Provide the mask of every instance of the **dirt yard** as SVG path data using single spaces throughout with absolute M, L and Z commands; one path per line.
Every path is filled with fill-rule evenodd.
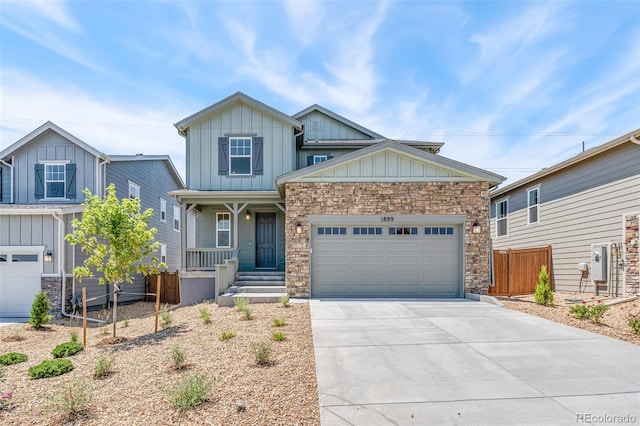
M 248 320 L 234 308 L 219 308 L 213 304 L 183 307 L 171 311 L 172 325 L 154 335 L 154 306 L 149 302 L 118 308 L 117 334 L 129 340 L 123 343 L 98 346 L 101 341 L 110 336 L 111 327 L 94 326 L 88 330 L 87 348 L 70 358 L 75 370 L 61 376 L 35 380 L 28 376 L 28 368 L 53 357 L 51 352 L 56 345 L 70 340 L 70 332 L 77 329 L 82 343 L 82 325 L 65 321 L 48 326 L 42 331 L 32 330 L 28 324 L 0 327 L 0 353 L 19 352 L 28 355 L 28 362 L 4 367 L 4 383 L 0 383 L 0 391 L 13 390 L 10 406 L 0 413 L 0 425 L 50 424 L 103 425 L 107 424 L 146 425 L 188 424 L 193 425 L 319 425 L 320 421 L 313 346 L 308 303 L 292 303 L 288 309 L 279 304 L 253 304 L 252 319 Z M 182 376 L 204 371 L 211 378 L 220 378 L 207 402 L 182 414 L 169 403 L 163 390 L 170 389 Z M 93 389 L 93 398 L 81 415 L 71 420 L 50 407 L 51 398 L 60 394 L 61 385 L 80 378 Z M 102 379 L 93 379 L 93 369 L 100 354 L 114 354 L 113 373 Z M 257 365 L 251 343 L 268 341 L 273 345 L 272 362 L 266 366 Z M 171 353 L 176 344 L 186 353 L 186 368 L 179 370 L 174 369 Z M 203 324 L 198 309 L 205 305 L 211 313 L 211 324 Z M 283 332 L 287 338 L 283 341 L 271 341 L 273 332 Z M 235 337 L 223 341 L 219 337 L 226 332 L 233 332 Z M 286 320 L 284 326 L 276 327 L 272 321 L 277 318 Z M 123 323 L 128 317 L 128 327 Z
M 628 324 L 629 317 L 633 315 L 640 316 L 640 299 L 633 300 L 611 305 L 599 323 L 595 324 L 589 320 L 580 320 L 570 313 L 570 306 L 583 302 L 588 305 L 598 303 L 609 304 L 622 299 L 610 299 L 589 295 L 580 295 L 561 293 L 554 293 L 554 307 L 541 306 L 535 303 L 533 295 L 505 297 L 497 297 L 507 308 L 534 315 L 556 322 L 580 328 L 635 344 L 640 346 L 640 335 L 633 334 Z M 571 301 L 571 299 L 581 299 L 580 302 Z

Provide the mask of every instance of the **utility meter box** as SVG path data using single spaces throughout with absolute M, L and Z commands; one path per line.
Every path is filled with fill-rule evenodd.
M 581 271 L 588 271 L 588 264 L 586 263 L 579 263 L 578 266 L 578 270 Z
M 607 247 L 604 245 L 592 245 L 591 262 L 591 272 L 593 281 L 600 281 L 607 282 Z

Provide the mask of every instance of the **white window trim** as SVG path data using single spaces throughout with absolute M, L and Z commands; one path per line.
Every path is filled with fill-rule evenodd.
M 128 181 L 128 195 L 130 199 L 136 198 L 141 199 L 141 189 L 140 185 L 138 185 L 131 181 Z M 136 190 L 138 194 L 137 196 L 132 197 L 132 189 Z
M 495 206 L 496 228 L 496 238 L 505 238 L 509 236 L 509 197 L 496 201 Z M 498 217 L 498 205 L 504 202 L 505 204 L 506 202 L 505 215 L 502 219 Z M 503 235 L 498 235 L 499 227 L 499 220 L 504 220 L 506 223 L 506 233 Z
M 230 137 L 229 140 L 229 176 L 252 176 L 253 172 L 253 137 Z M 248 155 L 232 155 L 231 152 L 232 141 L 234 140 L 248 140 L 249 144 L 250 154 Z M 246 174 L 232 173 L 232 158 L 249 158 L 249 173 Z
M 181 215 L 180 208 L 177 206 L 173 206 L 173 230 L 177 232 L 180 232 L 181 228 Z M 177 223 L 177 228 L 176 226 Z
M 165 199 L 160 198 L 160 221 L 164 223 L 166 223 L 167 215 L 167 203 Z M 163 217 L 163 213 L 164 215 L 164 220 Z
M 67 184 L 66 179 L 67 179 L 66 170 L 66 164 L 70 164 L 70 161 L 42 161 L 41 164 L 44 164 L 44 174 L 43 178 L 44 194 L 44 200 L 69 200 L 66 196 L 66 188 Z M 47 167 L 55 165 L 62 166 L 63 172 L 63 196 L 59 197 L 50 197 L 47 192 L 47 183 L 49 182 L 47 178 Z M 60 182 L 59 180 L 51 181 L 52 182 Z
M 216 248 L 231 248 L 231 213 L 227 212 L 216 212 Z M 229 234 L 228 241 L 228 245 L 222 247 L 219 243 L 219 232 L 226 232 Z M 229 229 L 220 229 L 219 225 L 221 216 L 227 216 L 227 220 L 229 224 Z
M 328 160 L 328 155 L 313 155 L 313 165 L 318 164 L 324 162 Z M 321 161 L 316 161 L 317 159 Z
M 534 225 L 540 223 L 540 197 L 541 193 L 540 189 L 540 185 L 535 185 L 537 186 L 531 187 L 526 189 L 527 205 L 527 213 L 526 211 L 527 219 L 527 225 Z M 537 191 L 537 203 L 534 207 L 537 207 L 537 221 L 533 222 L 530 221 L 530 210 L 534 205 L 529 205 L 530 197 L 530 193 L 533 191 Z

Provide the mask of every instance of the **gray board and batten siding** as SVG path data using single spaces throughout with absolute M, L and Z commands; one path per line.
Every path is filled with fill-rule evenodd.
M 239 100 L 223 109 L 206 116 L 189 126 L 187 134 L 187 187 L 192 190 L 264 191 L 275 190 L 274 178 L 294 169 L 296 160 L 294 139 L 295 129 L 291 124 Z M 228 153 L 220 153 L 220 138 L 248 136 L 254 138 L 262 138 L 262 173 L 249 176 L 232 176 L 219 174 L 217 166 L 221 157 L 228 158 Z
M 497 195 L 492 195 L 491 208 L 491 229 L 494 249 L 519 249 L 551 245 L 555 286 L 558 291 L 576 292 L 580 279 L 578 263 L 591 261 L 591 245 L 603 243 L 621 243 L 623 238 L 623 214 L 640 211 L 640 147 L 629 142 L 608 150 L 605 154 L 589 158 L 579 163 Z M 496 203 L 508 198 L 508 229 L 507 236 L 496 237 Z M 527 224 L 527 190 L 539 186 L 539 223 Z

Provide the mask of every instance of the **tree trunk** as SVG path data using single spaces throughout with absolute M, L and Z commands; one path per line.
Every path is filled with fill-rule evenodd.
M 116 336 L 117 316 L 118 292 L 118 287 L 115 285 L 113 285 L 114 290 L 113 299 L 113 334 L 112 332 L 114 339 Z

